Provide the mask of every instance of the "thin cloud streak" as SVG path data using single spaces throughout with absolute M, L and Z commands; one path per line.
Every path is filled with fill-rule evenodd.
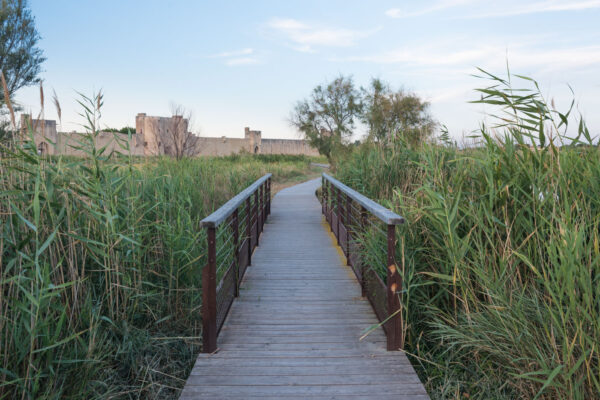
M 600 0 L 576 1 L 572 0 L 570 1 L 547 1 L 539 2 L 527 5 L 518 5 L 511 9 L 503 9 L 485 13 L 470 15 L 466 15 L 462 17 L 457 17 L 460 19 L 475 19 L 492 18 L 516 16 L 542 13 L 572 11 L 579 11 L 600 8 Z
M 207 58 L 226 58 L 244 56 L 249 55 L 254 53 L 254 49 L 250 48 L 245 48 L 240 50 L 223 52 L 207 56 Z
M 440 46 L 425 48 L 403 48 L 378 54 L 341 58 L 332 58 L 331 61 L 342 62 L 365 62 L 377 64 L 395 64 L 418 67 L 456 67 L 463 68 L 477 66 L 487 67 L 491 66 L 495 67 L 502 66 L 507 58 L 511 68 L 535 68 L 547 71 L 555 71 L 568 70 L 595 65 L 600 65 L 600 46 L 596 45 L 571 48 L 539 50 L 529 46 L 516 46 L 508 47 L 497 45 L 481 45 L 465 44 L 456 47 L 469 50 L 448 51 L 446 47 Z
M 233 58 L 225 62 L 225 65 L 230 66 L 250 65 L 259 64 L 259 60 L 257 58 L 251 57 L 242 57 L 238 58 Z
M 391 18 L 404 18 L 417 17 L 450 9 L 471 5 L 470 10 L 471 12 L 464 15 L 453 17 L 456 19 L 474 19 L 493 18 L 533 14 L 554 12 L 577 11 L 600 8 L 600 0 L 552 0 L 538 1 L 534 3 L 524 4 L 521 1 L 517 2 L 499 2 L 491 3 L 491 8 L 489 2 L 478 0 L 443 0 L 433 3 L 431 6 L 414 10 L 405 10 L 398 8 L 389 9 L 385 11 L 385 15 Z M 482 8 L 487 10 L 483 10 L 479 12 Z
M 290 42 L 293 49 L 300 52 L 315 52 L 315 47 L 350 47 L 355 45 L 358 40 L 368 37 L 378 30 L 356 30 L 343 28 L 327 27 L 323 27 L 310 24 L 289 18 L 273 18 L 267 23 L 267 27 L 272 30 L 283 36 Z
M 385 11 L 385 15 L 392 18 L 404 18 L 415 17 L 420 16 L 439 11 L 456 7 L 463 6 L 470 3 L 473 3 L 477 0 L 441 0 L 428 7 L 418 10 L 409 11 L 405 11 L 399 8 L 395 8 L 389 9 Z

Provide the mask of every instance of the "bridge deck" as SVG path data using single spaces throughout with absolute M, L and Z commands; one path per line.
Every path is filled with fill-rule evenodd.
M 181 399 L 249 399 L 253 398 L 330 399 L 429 399 L 410 362 L 402 352 L 387 352 L 384 331 L 379 327 L 363 340 L 358 340 L 365 329 L 378 322 L 367 300 L 362 298 L 359 284 L 336 246 L 323 220 L 315 192 L 321 181 L 314 180 L 281 191 L 274 198 L 269 219 L 241 286 L 240 295 L 234 302 L 218 340 L 219 351 L 212 355 L 200 354 L 181 395 Z

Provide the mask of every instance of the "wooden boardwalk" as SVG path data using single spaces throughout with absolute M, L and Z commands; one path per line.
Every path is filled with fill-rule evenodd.
M 350 267 L 345 266 L 345 261 L 321 215 L 321 206 L 314 194 L 321 182 L 317 179 L 282 190 L 274 198 L 269 219 L 241 286 L 240 297 L 235 300 L 218 339 L 218 351 L 214 354 L 200 354 L 180 398 L 185 399 L 391 399 L 429 399 L 409 360 L 403 353 L 386 351 L 386 340 L 382 329 L 378 328 L 361 341 L 360 336 L 368 328 L 378 322 L 367 300 L 361 297 L 361 289 Z

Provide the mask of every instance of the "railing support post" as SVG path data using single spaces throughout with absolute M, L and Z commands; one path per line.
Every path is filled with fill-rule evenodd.
M 325 215 L 326 199 L 326 188 L 325 179 L 322 175 L 321 180 L 322 180 L 321 185 L 321 196 L 322 214 Z
M 339 238 L 340 236 L 340 226 L 342 218 L 341 205 L 341 190 L 338 188 L 336 188 L 336 198 L 337 208 L 336 206 L 337 212 L 337 217 L 338 215 L 337 222 L 338 226 L 337 227 L 337 241 L 338 245 L 341 245 L 341 242 Z
M 360 219 L 362 228 L 362 233 L 365 233 L 367 227 L 368 221 L 368 216 L 367 209 L 363 206 L 361 205 Z M 362 261 L 361 262 L 361 272 L 362 282 L 360 282 L 361 286 L 361 295 L 365 298 L 367 294 L 366 291 L 365 279 L 366 267 Z
M 245 234 L 247 238 L 248 242 L 248 266 L 251 266 L 252 246 L 251 229 L 252 221 L 251 202 L 250 197 L 248 197 L 245 202 L 246 216 L 246 230 Z
M 216 229 L 213 227 L 208 227 L 207 231 L 208 253 L 208 263 L 203 270 L 202 283 L 202 313 L 203 335 L 203 353 L 213 353 L 217 348 L 217 323 L 216 319 L 217 315 L 216 308 Z
M 264 210 L 264 202 L 263 189 L 263 185 L 261 184 L 258 189 L 259 197 L 259 216 L 260 216 L 258 224 L 259 224 L 259 231 L 261 234 L 263 230 Z
M 349 195 L 345 194 L 345 215 L 344 219 L 346 228 L 346 249 L 345 254 L 348 266 L 352 265 L 351 264 L 350 259 L 350 240 L 351 226 L 352 224 L 350 219 L 351 211 L 351 200 Z
M 240 271 L 239 256 L 239 227 L 238 210 L 237 208 L 233 211 L 232 218 L 233 237 L 234 249 L 234 260 L 236 283 L 234 293 L 234 297 L 239 297 L 240 276 L 239 271 Z
M 271 202 L 272 198 L 271 193 L 271 178 L 268 178 L 267 183 L 267 215 L 270 215 L 271 211 Z
M 393 315 L 387 323 L 388 328 L 387 337 L 387 351 L 403 349 L 402 318 L 401 303 L 400 298 L 402 291 L 402 279 L 399 273 L 395 260 L 395 225 L 387 225 L 387 296 L 388 314 Z
M 258 188 L 254 193 L 254 209 L 256 225 L 256 245 L 258 248 L 259 242 L 259 237 L 260 229 L 259 224 L 260 226 L 259 215 L 259 205 Z

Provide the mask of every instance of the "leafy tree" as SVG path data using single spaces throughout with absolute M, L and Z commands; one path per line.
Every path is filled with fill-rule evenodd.
M 325 85 L 319 85 L 314 88 L 310 97 L 297 103 L 291 117 L 291 122 L 309 141 L 310 145 L 314 147 L 332 163 L 334 154 L 347 146 L 353 131 L 355 120 L 360 114 L 362 107 L 360 93 L 355 87 L 351 77 L 339 76 L 331 82 Z
M 45 60 L 42 50 L 37 47 L 40 36 L 35 28 L 34 19 L 28 7 L 26 0 L 1 0 L 0 7 L 0 69 L 5 75 L 7 91 L 11 98 L 19 88 L 40 82 L 38 76 L 41 71 L 41 65 Z M 3 91 L 0 94 L 1 104 L 6 104 Z
M 398 139 L 402 139 L 411 144 L 418 144 L 431 136 L 436 125 L 429 111 L 430 104 L 420 98 L 415 94 L 401 90 L 393 91 L 388 84 L 379 79 L 372 79 L 370 87 L 361 89 L 364 107 L 362 119 L 369 129 L 369 139 L 385 145 Z

